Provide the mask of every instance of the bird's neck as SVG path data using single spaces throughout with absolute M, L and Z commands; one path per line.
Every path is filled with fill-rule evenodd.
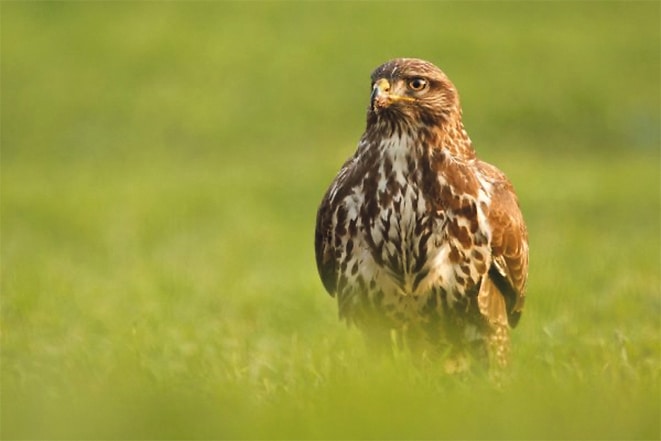
M 476 158 L 472 143 L 463 125 L 460 111 L 456 110 L 437 126 L 403 124 L 400 120 L 384 120 L 368 125 L 365 137 L 369 139 L 380 139 L 376 144 L 387 150 L 395 146 L 410 148 L 410 155 L 428 155 L 433 156 L 442 151 L 457 160 L 469 161 Z
M 433 148 L 442 150 L 452 155 L 455 159 L 464 160 L 470 160 L 475 159 L 476 155 L 472 146 L 472 142 L 465 129 L 460 114 L 456 118 L 452 118 L 440 127 L 435 128 L 430 135 L 435 138 L 429 144 Z

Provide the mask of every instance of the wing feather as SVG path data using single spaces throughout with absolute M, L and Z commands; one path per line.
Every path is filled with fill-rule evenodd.
M 324 287 L 331 296 L 335 295 L 337 288 L 337 272 L 335 255 L 332 240 L 332 219 L 333 215 L 330 203 L 330 197 L 328 192 L 324 198 L 318 210 L 317 215 L 315 234 L 315 251 L 317 268 Z
M 356 152 L 343 164 L 323 198 L 317 213 L 315 236 L 315 251 L 317 268 L 325 288 L 332 297 L 342 288 L 338 285 L 339 275 L 338 258 L 342 251 L 337 241 L 339 233 L 335 230 L 339 223 L 347 219 L 338 220 L 337 212 L 345 197 L 350 194 L 364 177 L 367 169 L 374 163 L 374 152 L 370 151 L 370 141 L 364 136 L 358 144 Z M 346 225 L 340 225 L 340 231 L 346 230 Z
M 488 273 L 488 281 L 484 282 L 480 292 L 480 305 L 485 315 L 501 322 L 505 313 L 510 326 L 514 327 L 518 323 L 524 304 L 528 270 L 528 234 L 514 189 L 508 179 L 495 167 L 480 161 L 480 170 L 492 184 L 491 195 L 491 201 L 488 212 L 488 220 L 492 230 L 491 244 L 492 252 L 492 263 Z M 497 293 L 503 298 L 504 302 L 493 299 Z M 484 312 L 489 310 L 492 316 Z

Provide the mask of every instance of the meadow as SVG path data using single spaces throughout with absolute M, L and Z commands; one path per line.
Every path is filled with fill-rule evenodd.
M 661 439 L 661 60 L 660 4 L 656 2 L 39 2 L 1 2 L 1 107 L 0 438 L 10 439 Z M 465 124 L 480 157 L 503 168 L 517 189 L 530 234 L 531 262 L 526 310 L 513 334 L 513 361 L 506 379 L 500 388 L 479 373 L 453 376 L 404 356 L 376 357 L 357 331 L 338 322 L 335 302 L 323 289 L 314 264 L 313 235 L 317 204 L 341 164 L 353 151 L 363 129 L 371 69 L 396 56 L 414 56 L 436 62 L 454 82 L 462 98 Z

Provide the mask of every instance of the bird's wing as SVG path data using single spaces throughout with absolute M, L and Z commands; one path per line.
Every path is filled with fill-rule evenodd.
M 331 208 L 329 191 L 324 197 L 318 210 L 317 215 L 315 234 L 315 251 L 317 268 L 321 279 L 325 288 L 331 296 L 334 296 L 337 289 L 337 262 L 333 244 L 332 223 L 333 213 Z
M 514 189 L 503 173 L 496 168 L 480 161 L 479 169 L 491 184 L 491 201 L 488 213 L 488 221 L 491 227 L 492 263 L 487 276 L 483 280 L 478 299 L 482 313 L 491 320 L 503 324 L 508 324 L 513 327 L 518 323 L 524 304 L 528 270 L 528 240 L 527 231 Z
M 342 201 L 364 177 L 366 168 L 373 163 L 374 159 L 369 153 L 369 142 L 362 138 L 354 155 L 345 162 L 333 181 L 323 198 L 317 213 L 315 236 L 315 252 L 318 271 L 325 288 L 332 297 L 343 287 L 338 286 L 338 259 L 342 252 L 341 239 L 338 235 L 346 234 L 346 210 L 339 209 Z

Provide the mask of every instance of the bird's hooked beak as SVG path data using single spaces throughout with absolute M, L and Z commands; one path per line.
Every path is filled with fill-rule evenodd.
M 390 104 L 389 99 L 390 84 L 386 78 L 382 78 L 374 83 L 371 94 L 370 99 L 370 107 L 373 111 L 377 111 L 388 106 Z
M 375 82 L 370 97 L 370 106 L 371 110 L 378 112 L 383 109 L 389 107 L 393 102 L 400 101 L 414 101 L 414 98 L 398 94 L 393 92 L 390 82 L 385 78 L 381 78 Z

